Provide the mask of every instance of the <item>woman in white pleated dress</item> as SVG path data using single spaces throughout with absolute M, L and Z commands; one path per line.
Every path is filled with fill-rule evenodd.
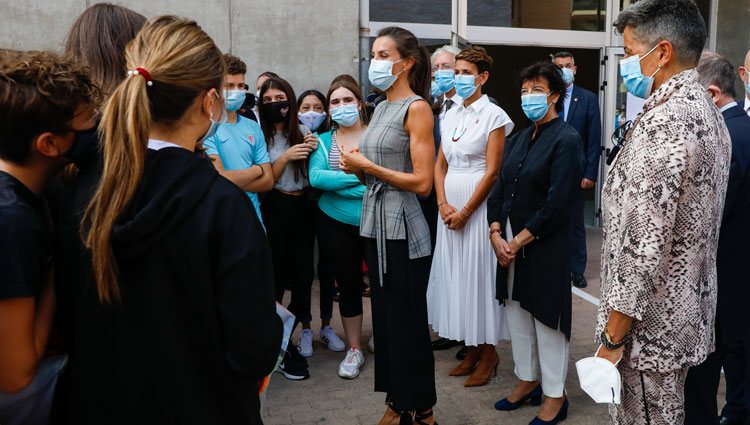
M 500 169 L 506 136 L 512 131 L 514 124 L 503 110 L 482 93 L 482 87 L 488 80 L 492 60 L 482 47 L 469 47 L 456 56 L 456 90 L 464 100 L 463 104 L 448 111 L 441 125 L 441 146 L 435 168 L 435 186 L 440 214 L 436 243 L 427 295 L 429 321 L 435 331 L 442 337 L 454 340 L 462 340 L 470 347 L 464 360 L 450 372 L 451 376 L 469 376 L 463 385 L 468 387 L 487 385 L 500 360 L 494 347 L 498 341 L 510 338 L 503 307 L 496 301 L 495 288 L 497 262 L 487 232 L 486 202 Z

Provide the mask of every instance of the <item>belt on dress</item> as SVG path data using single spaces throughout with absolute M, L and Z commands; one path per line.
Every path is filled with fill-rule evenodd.
M 375 197 L 375 209 L 376 243 L 378 259 L 378 263 L 379 283 L 382 288 L 383 284 L 383 277 L 386 272 L 387 267 L 386 265 L 387 255 L 386 257 L 385 242 L 387 237 L 385 224 L 386 220 L 385 215 L 385 206 L 381 195 L 386 192 L 386 185 L 381 181 L 378 180 L 369 187 L 369 197 Z

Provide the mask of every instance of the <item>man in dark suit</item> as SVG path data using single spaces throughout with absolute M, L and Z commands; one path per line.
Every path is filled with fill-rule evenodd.
M 737 101 L 739 105 L 744 109 L 750 117 L 750 50 L 748 50 L 745 57 L 744 64 L 738 68 L 738 72 L 743 84 L 745 88 L 745 96 Z
M 574 84 L 576 69 L 575 60 L 572 54 L 568 52 L 557 52 L 553 57 L 553 62 L 563 71 L 563 79 L 566 84 L 566 94 L 563 111 L 561 115 L 565 121 L 576 129 L 583 141 L 584 161 L 584 173 L 581 183 L 582 190 L 578 193 L 573 212 L 574 222 L 572 233 L 571 266 L 571 280 L 573 285 L 580 288 L 585 288 L 587 284 L 584 274 L 587 262 L 586 233 L 584 221 L 584 191 L 594 188 L 599 174 L 599 163 L 601 148 L 601 120 L 598 99 L 595 94 Z
M 750 227 L 750 133 L 750 120 L 742 105 L 735 101 L 736 76 L 733 65 L 725 58 L 715 53 L 705 52 L 697 68 L 701 84 L 705 86 L 723 115 L 732 140 L 732 155 L 729 180 L 722 220 L 717 258 L 718 290 L 716 325 L 716 351 L 708 357 L 704 363 L 689 369 L 685 387 L 686 425 L 741 425 L 750 424 L 750 370 L 746 369 L 750 362 L 750 278 L 745 264 Z M 722 365 L 725 373 L 726 385 L 726 403 L 719 418 L 716 414 L 717 404 L 716 400 Z

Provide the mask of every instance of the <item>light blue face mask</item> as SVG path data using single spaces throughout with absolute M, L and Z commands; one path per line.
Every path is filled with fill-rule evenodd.
M 478 76 L 470 75 L 457 75 L 455 78 L 455 86 L 456 92 L 462 99 L 466 99 L 473 95 L 478 87 L 475 83 L 475 81 Z
M 393 65 L 403 60 L 403 59 L 395 62 L 387 60 L 383 60 L 371 59 L 371 61 L 368 72 L 368 76 L 370 81 L 373 86 L 383 91 L 385 91 L 391 87 L 403 70 L 394 76 L 392 72 Z
M 355 124 L 360 117 L 360 115 L 357 104 L 346 104 L 337 107 L 331 110 L 331 118 L 342 127 L 350 127 Z
M 537 94 L 527 94 L 521 96 L 521 102 L 523 111 L 529 119 L 535 122 L 541 120 L 546 115 L 550 106 L 547 102 L 547 98 L 552 94 L 551 92 L 546 95 L 541 93 Z
M 432 80 L 431 85 L 431 96 L 435 98 L 439 97 L 443 93 L 439 88 L 436 81 L 434 80 Z
M 642 99 L 646 99 L 650 96 L 654 81 L 654 77 L 661 69 L 661 64 L 657 69 L 649 78 L 643 75 L 640 62 L 644 58 L 653 52 L 659 46 L 657 45 L 642 57 L 635 55 L 620 61 L 620 72 L 622 76 L 625 87 L 632 95 Z
M 325 120 L 327 118 L 327 114 L 323 112 L 309 111 L 308 112 L 300 113 L 298 114 L 298 118 L 301 124 L 305 125 L 307 127 L 312 131 L 316 131 Z
M 455 74 L 454 70 L 442 69 L 435 72 L 435 81 L 440 91 L 440 94 L 445 93 L 449 91 L 454 87 L 455 81 Z
M 244 102 L 246 92 L 243 90 L 224 90 L 223 95 L 224 93 L 225 106 L 228 111 L 235 111 L 239 110 Z
M 574 76 L 573 70 L 569 68 L 561 68 L 563 80 L 566 86 L 568 86 L 572 83 L 573 83 L 575 77 Z

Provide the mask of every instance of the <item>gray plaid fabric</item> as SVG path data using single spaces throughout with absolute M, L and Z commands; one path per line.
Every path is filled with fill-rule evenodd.
M 408 240 L 410 259 L 425 257 L 431 254 L 431 240 L 428 226 L 420 207 L 416 194 L 402 190 L 387 184 L 370 175 L 365 175 L 367 189 L 363 200 L 360 236 L 377 239 L 378 263 L 381 286 L 386 272 L 386 263 L 385 240 Z M 360 150 L 364 156 L 379 165 L 400 172 L 412 172 L 413 168 L 409 146 L 410 137 L 404 128 L 404 120 L 409 107 L 415 101 L 423 99 L 418 96 L 414 96 L 395 102 L 382 101 L 376 108 L 371 121 L 360 142 Z

